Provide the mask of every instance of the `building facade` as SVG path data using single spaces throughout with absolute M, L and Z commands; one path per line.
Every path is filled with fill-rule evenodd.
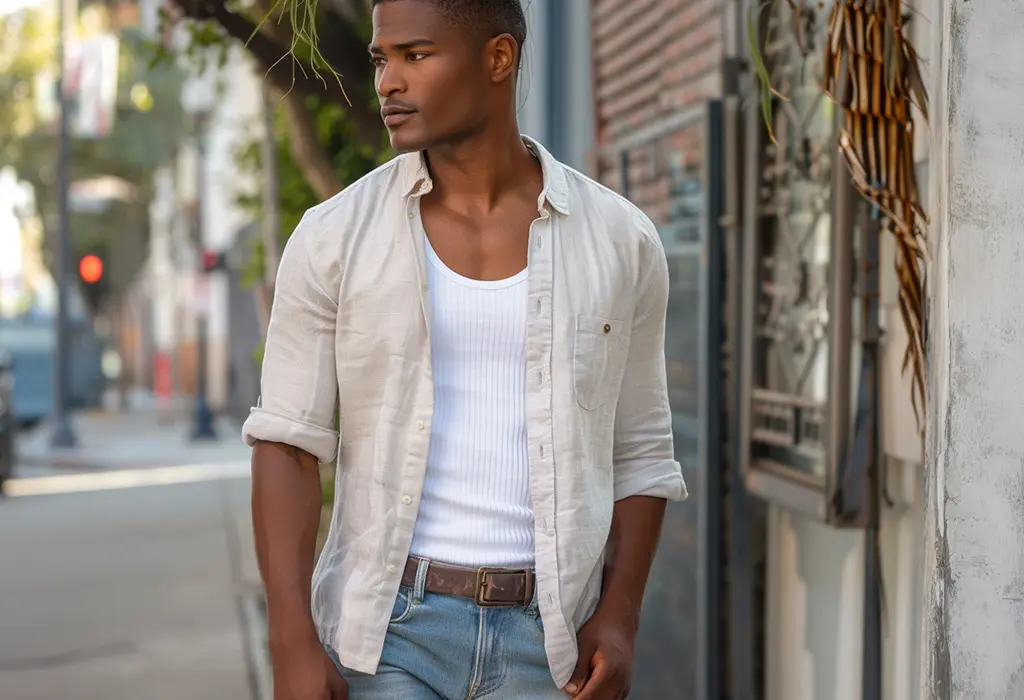
M 738 0 L 583 0 L 555 3 L 533 0 L 530 27 L 550 72 L 529 76 L 531 89 L 522 113 L 525 130 L 551 145 L 558 156 L 640 205 L 659 227 L 669 259 L 672 284 L 666 349 L 678 455 L 692 491 L 690 501 L 670 507 L 645 606 L 633 697 L 762 698 L 769 700 L 915 700 L 920 694 L 925 459 L 900 362 L 905 343 L 893 273 L 894 247 L 852 190 L 836 155 L 834 113 L 822 93 L 821 49 L 831 3 L 806 9 L 800 41 L 791 33 L 792 17 L 755 15 L 758 38 L 770 23 L 774 40 L 761 46 L 776 84 L 783 83 L 791 101 L 774 106 L 777 144 L 769 142 L 758 102 L 748 47 L 751 4 Z M 915 0 L 910 8 L 910 35 L 928 71 L 937 41 L 929 18 L 940 15 L 940 0 Z M 917 163 L 919 186 L 927 190 L 930 173 L 927 129 L 919 128 Z M 589 43 L 578 39 L 588 14 Z M 797 273 L 807 289 L 794 288 L 790 277 Z M 925 76 L 936 86 L 938 71 Z

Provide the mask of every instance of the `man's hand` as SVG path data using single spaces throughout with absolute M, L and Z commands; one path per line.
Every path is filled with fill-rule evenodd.
M 625 615 L 599 609 L 580 630 L 578 636 L 579 658 L 571 679 L 564 689 L 570 696 L 579 700 L 622 700 L 628 696 L 632 679 L 636 625 Z
M 273 700 L 349 700 L 348 685 L 339 672 L 333 661 L 317 640 L 296 646 L 282 647 L 272 651 L 274 689 Z

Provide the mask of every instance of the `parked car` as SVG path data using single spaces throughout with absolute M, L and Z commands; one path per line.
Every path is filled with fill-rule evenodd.
M 2 495 L 3 483 L 12 476 L 14 460 L 14 444 L 15 422 L 12 410 L 11 390 L 13 385 L 10 354 L 0 349 L 0 495 Z
M 20 427 L 31 427 L 52 413 L 54 357 L 56 349 L 56 332 L 52 317 L 39 316 L 13 319 L 8 318 L 0 319 L 0 350 L 5 350 L 11 357 L 13 384 L 11 389 L 14 419 Z M 102 372 L 103 340 L 95 333 L 88 318 L 72 318 L 70 322 L 69 385 L 68 401 L 71 408 L 91 407 L 101 404 L 106 380 Z

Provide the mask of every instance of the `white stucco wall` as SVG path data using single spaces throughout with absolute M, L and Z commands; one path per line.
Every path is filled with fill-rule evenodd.
M 768 538 L 766 674 L 767 700 L 860 700 L 863 632 L 864 570 L 864 537 L 862 532 L 838 530 L 774 504 L 768 512 Z
M 934 103 L 933 202 L 931 312 L 931 399 L 926 460 L 929 472 L 927 532 L 926 632 L 928 645 L 922 681 L 923 696 L 930 699 L 1015 700 L 1024 697 L 1024 367 L 1024 287 L 1021 282 L 1024 251 L 1024 4 L 1017 0 L 947 0 L 935 32 L 941 43 L 940 73 Z

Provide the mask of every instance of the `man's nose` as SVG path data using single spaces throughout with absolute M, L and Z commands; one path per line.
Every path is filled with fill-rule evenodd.
M 387 62 L 379 71 L 377 79 L 376 90 L 379 96 L 384 97 L 405 91 L 405 84 L 401 74 L 400 67 L 391 62 Z

